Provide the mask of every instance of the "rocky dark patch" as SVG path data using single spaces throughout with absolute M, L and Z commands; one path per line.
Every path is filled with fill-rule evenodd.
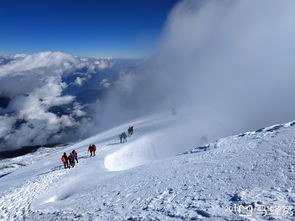
M 16 157 L 24 155 L 30 153 L 34 152 L 40 148 L 42 147 L 46 148 L 50 148 L 55 147 L 62 144 L 58 143 L 55 143 L 53 144 L 38 145 L 30 146 L 24 146 L 19 149 L 14 150 L 0 151 L 0 160 L 3 159 Z
M 4 109 L 7 108 L 7 107 L 9 104 L 11 100 L 10 98 L 6 97 L 0 97 L 0 107 Z

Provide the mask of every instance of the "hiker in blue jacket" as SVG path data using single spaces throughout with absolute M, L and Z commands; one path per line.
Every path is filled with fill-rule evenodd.
M 119 136 L 120 140 L 120 143 L 126 142 L 127 140 L 127 136 L 126 132 L 122 132 Z

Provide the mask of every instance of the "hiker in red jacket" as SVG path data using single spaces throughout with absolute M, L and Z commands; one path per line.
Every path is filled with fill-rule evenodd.
M 91 145 L 89 145 L 88 151 L 90 152 L 90 156 L 95 156 L 96 148 L 97 147 L 93 144 Z
M 96 153 L 96 147 L 93 143 L 92 148 L 93 152 L 93 156 L 97 155 L 96 154 L 95 151 Z

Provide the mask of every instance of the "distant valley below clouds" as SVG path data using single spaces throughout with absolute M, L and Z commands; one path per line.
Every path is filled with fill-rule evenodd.
M 76 140 L 85 136 L 86 132 L 89 136 L 89 130 L 95 130 L 92 128 L 98 121 L 98 114 L 102 109 L 103 103 L 105 98 L 109 92 L 120 79 L 129 74 L 138 66 L 141 61 L 133 59 L 115 59 L 108 57 L 97 58 L 83 57 L 76 57 L 69 54 L 58 52 L 42 52 L 29 55 L 0 55 L 0 151 L 15 149 L 25 146 L 32 145 L 43 145 L 51 143 L 58 143 Z

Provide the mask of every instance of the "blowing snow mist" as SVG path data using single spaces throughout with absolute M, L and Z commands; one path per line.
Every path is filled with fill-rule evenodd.
M 186 126 L 180 132 L 183 139 L 193 139 L 192 145 L 199 145 L 199 141 L 208 142 L 220 137 L 263 127 L 295 119 L 295 106 L 292 101 L 295 93 L 294 83 L 295 77 L 294 72 L 295 68 L 294 57 L 295 20 L 294 15 L 295 1 L 227 1 L 181 1 L 171 12 L 157 49 L 153 56 L 146 62 L 144 67 L 140 70 L 140 74 L 124 78 L 124 85 L 129 85 L 128 88 L 119 84 L 118 90 L 113 92 L 104 117 L 106 121 L 114 118 L 117 109 L 121 111 L 117 118 L 127 118 L 131 115 L 171 110 L 171 108 L 175 108 L 178 115 L 183 117 L 183 122 Z

